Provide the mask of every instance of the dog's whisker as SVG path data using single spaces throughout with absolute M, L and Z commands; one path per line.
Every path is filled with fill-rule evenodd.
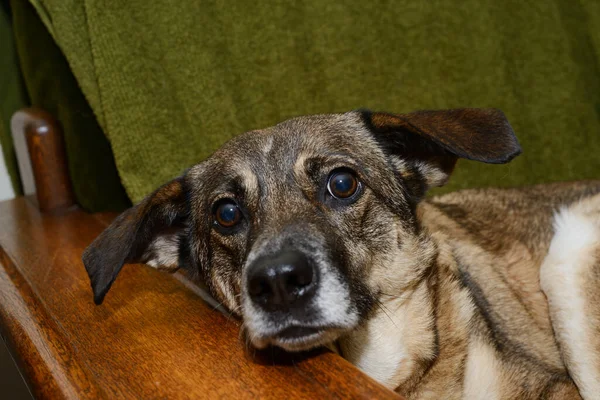
M 240 334 L 243 345 L 246 352 L 249 352 L 250 350 L 254 350 L 253 357 L 254 357 L 255 353 L 255 349 L 252 345 L 252 342 L 251 333 L 245 325 L 242 325 L 242 326 L 240 330 Z
M 400 297 L 400 295 L 396 294 L 397 295 L 388 294 L 383 292 L 379 292 L 379 294 L 384 296 L 396 298 Z
M 215 311 L 216 310 L 224 305 L 224 302 L 220 302 L 214 306 L 211 311 Z
M 241 310 L 242 306 L 240 305 L 239 305 L 230 310 L 228 308 L 227 311 L 227 317 L 228 321 L 231 320 L 232 317 L 235 318 L 238 311 Z
M 396 328 L 399 329 L 398 325 L 396 323 L 393 319 L 388 312 L 389 310 L 391 314 L 391 311 L 380 301 L 378 299 L 376 303 L 380 309 L 389 319 Z

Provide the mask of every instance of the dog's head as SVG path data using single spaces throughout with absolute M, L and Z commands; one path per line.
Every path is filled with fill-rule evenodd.
M 204 281 L 214 297 L 242 319 L 253 344 L 258 347 L 274 344 L 288 350 L 303 350 L 330 342 L 353 329 L 370 316 L 383 293 L 400 293 L 422 278 L 432 263 L 433 247 L 416 220 L 416 205 L 430 187 L 444 184 L 459 157 L 490 163 L 506 163 L 520 153 L 520 147 L 509 124 L 501 111 L 490 109 L 463 109 L 440 111 L 425 111 L 401 115 L 363 111 L 295 118 L 264 130 L 248 132 L 230 141 L 208 159 L 157 190 L 139 204 L 123 213 L 89 247 L 82 258 L 91 279 L 96 304 L 101 302 L 124 264 L 141 262 L 169 270 L 183 268 Z

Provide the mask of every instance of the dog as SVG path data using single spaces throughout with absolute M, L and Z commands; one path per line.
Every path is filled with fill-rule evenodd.
M 537 399 L 600 399 L 600 181 L 557 183 L 510 189 L 469 189 L 426 199 L 427 189 L 445 184 L 459 158 L 497 164 L 506 163 L 521 153 L 521 147 L 505 115 L 498 109 L 455 109 L 395 114 L 357 110 L 345 113 L 299 117 L 267 129 L 248 132 L 229 141 L 212 156 L 165 185 L 119 216 L 84 252 L 83 261 L 90 278 L 96 304 L 100 304 L 125 263 L 144 263 L 170 272 L 180 268 L 206 284 L 212 295 L 242 320 L 247 337 L 255 348 L 275 346 L 294 352 L 327 345 L 379 382 L 411 399 Z

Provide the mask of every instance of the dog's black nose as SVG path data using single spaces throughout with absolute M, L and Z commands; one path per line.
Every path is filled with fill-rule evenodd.
M 290 250 L 281 252 L 274 256 L 260 258 L 249 268 L 248 285 L 248 291 L 253 301 L 269 311 L 287 311 L 294 307 L 301 307 L 311 298 L 315 291 L 317 278 L 316 270 L 306 256 L 300 252 Z

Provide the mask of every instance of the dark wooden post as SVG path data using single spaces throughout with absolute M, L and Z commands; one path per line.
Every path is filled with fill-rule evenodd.
M 75 200 L 69 176 L 63 137 L 59 123 L 54 117 L 45 111 L 33 108 L 18 110 L 13 116 L 11 122 L 11 128 L 25 190 L 25 194 L 30 194 L 34 189 L 40 210 L 49 211 L 67 208 L 75 204 Z M 35 188 L 31 189 L 34 183 Z

